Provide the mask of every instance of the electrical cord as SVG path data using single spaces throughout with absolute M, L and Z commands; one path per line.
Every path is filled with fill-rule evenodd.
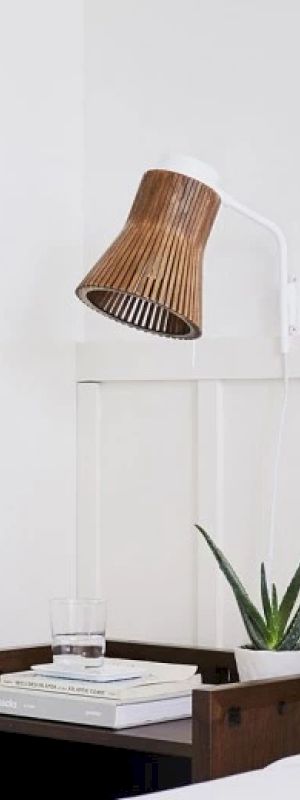
M 270 517 L 269 540 L 266 561 L 266 569 L 268 580 L 270 585 L 272 581 L 276 535 L 276 508 L 278 491 L 279 471 L 284 429 L 288 400 L 289 379 L 287 361 L 287 357 L 284 352 L 282 355 L 283 371 L 283 397 L 280 417 L 278 431 L 278 435 L 275 453 L 272 492 L 271 500 Z
M 276 537 L 276 510 L 278 494 L 279 472 L 283 438 L 288 401 L 289 387 L 289 377 L 288 372 L 287 357 L 286 353 L 282 353 L 283 381 L 283 397 L 279 422 L 278 434 L 275 453 L 272 486 L 270 514 L 269 531 L 269 538 L 266 557 L 266 571 L 269 585 L 271 585 L 273 578 L 273 571 Z M 194 340 L 192 347 L 192 368 L 195 369 L 196 363 L 196 344 Z

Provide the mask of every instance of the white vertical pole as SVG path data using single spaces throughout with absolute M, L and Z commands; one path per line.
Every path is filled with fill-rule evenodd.
M 206 380 L 197 383 L 197 424 L 196 447 L 197 460 L 196 471 L 196 521 L 211 533 L 219 547 L 223 548 L 224 528 L 224 430 L 223 407 L 223 381 Z M 208 646 L 223 646 L 223 601 L 224 581 L 219 569 L 197 531 L 197 540 L 195 564 L 196 576 L 195 580 L 196 592 L 195 608 L 196 644 Z
M 273 566 L 275 549 L 276 509 L 280 460 L 284 427 L 288 398 L 288 372 L 286 356 L 289 350 L 291 335 L 296 332 L 294 325 L 294 318 L 296 314 L 296 292 L 295 277 L 289 282 L 287 260 L 287 244 L 286 239 L 281 229 L 277 224 L 261 215 L 227 195 L 223 193 L 222 200 L 225 205 L 270 231 L 275 238 L 279 248 L 280 292 L 280 338 L 283 368 L 284 393 L 280 418 L 273 474 L 273 483 L 270 514 L 270 524 L 266 558 L 267 576 L 270 584 L 273 579 Z
M 103 591 L 101 568 L 100 493 L 101 489 L 100 482 L 101 385 L 97 383 L 78 383 L 77 388 L 77 559 L 77 595 L 82 597 L 101 596 Z

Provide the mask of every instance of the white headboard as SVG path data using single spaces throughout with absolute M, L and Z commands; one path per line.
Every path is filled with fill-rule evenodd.
M 281 363 L 275 339 L 204 339 L 195 344 L 149 341 L 140 341 L 77 345 L 78 433 L 78 514 L 77 559 L 78 590 L 80 594 L 105 594 L 109 602 L 109 635 L 120 637 L 175 642 L 194 642 L 209 645 L 230 646 L 243 638 L 243 628 L 229 590 L 192 524 L 199 520 L 225 551 L 251 592 L 258 595 L 260 561 L 264 558 L 268 532 L 274 456 L 282 396 Z M 277 545 L 274 569 L 280 582 L 286 582 L 300 555 L 299 540 L 300 511 L 298 502 L 300 422 L 300 345 L 296 341 L 289 357 L 290 392 L 279 477 Z

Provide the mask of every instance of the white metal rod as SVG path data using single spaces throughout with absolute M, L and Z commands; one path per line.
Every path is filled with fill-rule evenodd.
M 231 208 L 237 212 L 247 217 L 270 231 L 276 239 L 279 247 L 280 257 L 280 307 L 281 351 L 284 355 L 289 351 L 289 330 L 288 307 L 288 282 L 287 259 L 287 244 L 285 236 L 280 227 L 275 223 L 237 201 L 228 195 L 222 192 L 221 196 L 223 204 Z
M 270 525 L 267 549 L 266 567 L 267 569 L 267 577 L 270 585 L 273 579 L 273 569 L 275 546 L 275 538 L 276 528 L 275 524 L 276 516 L 276 506 L 278 490 L 279 468 L 282 445 L 283 432 L 288 400 L 288 377 L 286 355 L 289 349 L 290 336 L 289 321 L 288 296 L 288 286 L 289 284 L 287 266 L 287 244 L 286 239 L 282 231 L 277 224 L 224 194 L 222 198 L 224 205 L 229 207 L 269 230 L 275 237 L 279 247 L 280 259 L 280 309 L 281 351 L 283 359 L 284 393 L 283 402 L 281 412 L 274 464 L 270 517 Z

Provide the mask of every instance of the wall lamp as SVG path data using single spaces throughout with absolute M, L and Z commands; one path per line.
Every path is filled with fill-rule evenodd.
M 276 239 L 279 251 L 280 289 L 280 329 L 281 353 L 287 354 L 291 337 L 296 331 L 297 306 L 296 301 L 296 278 L 288 277 L 286 239 L 281 229 L 273 222 L 232 198 L 221 187 L 217 173 L 209 165 L 188 156 L 167 157 L 158 168 L 147 171 L 143 176 L 127 220 L 121 232 L 76 289 L 77 296 L 89 307 L 117 321 L 147 332 L 184 340 L 197 339 L 202 333 L 202 263 L 206 243 L 221 204 L 245 216 L 269 230 Z
M 272 575 L 275 541 L 275 512 L 281 447 L 288 396 L 288 375 L 286 358 L 292 336 L 296 333 L 297 309 L 296 278 L 288 276 L 286 238 L 277 224 L 237 201 L 222 189 L 218 175 L 209 165 L 192 158 L 181 156 L 165 158 L 159 168 L 149 170 L 144 174 L 123 230 L 76 289 L 77 296 L 91 308 L 125 324 L 144 331 L 184 340 L 197 339 L 202 333 L 202 263 L 206 243 L 221 204 L 246 217 L 268 230 L 276 239 L 279 254 L 280 348 L 283 358 L 284 393 L 274 463 L 273 487 L 270 514 L 270 526 L 267 555 L 267 571 L 270 582 Z

